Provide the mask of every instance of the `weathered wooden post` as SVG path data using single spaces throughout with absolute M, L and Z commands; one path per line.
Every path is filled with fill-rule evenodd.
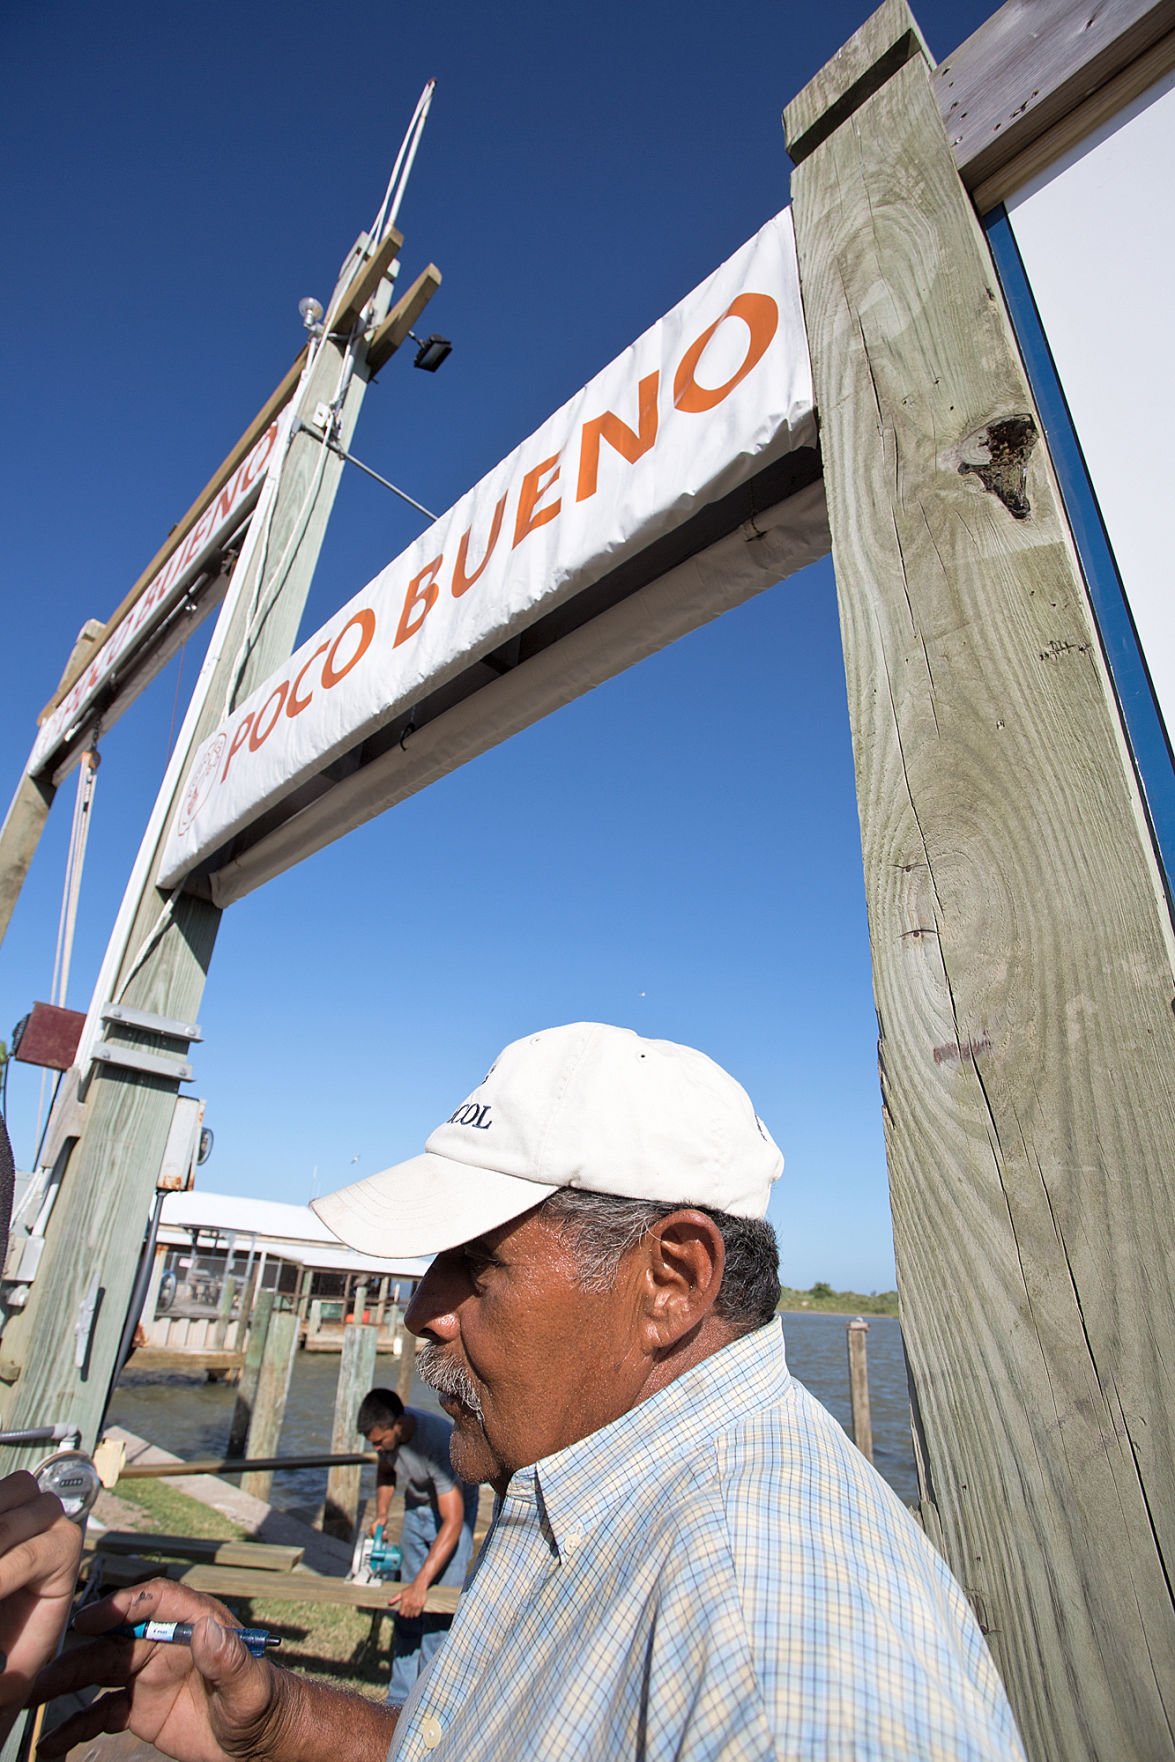
M 361 1401 L 374 1384 L 378 1329 L 358 1322 L 344 1329 L 330 1446 L 332 1454 L 352 1453 L 363 1446 L 357 1432 L 356 1417 Z M 329 1472 L 322 1526 L 324 1532 L 351 1540 L 358 1517 L 361 1469 L 359 1465 L 333 1467 Z
M 222 1283 L 212 1341 L 212 1348 L 216 1351 L 225 1351 L 227 1338 L 237 1287 L 236 1276 L 226 1275 Z
M 848 1351 L 851 1417 L 854 1443 L 868 1461 L 873 1462 L 873 1444 L 867 1360 L 867 1337 L 870 1325 L 860 1316 L 849 1322 L 846 1330 Z
M 272 1290 L 263 1290 L 258 1293 L 251 1317 L 243 1366 L 237 1388 L 226 1453 L 231 1458 L 243 1456 L 256 1398 L 261 1368 L 266 1352 L 266 1343 L 273 1310 L 275 1295 Z
M 854 744 L 895 1237 L 925 1522 L 974 1600 L 1036 1762 L 1175 1754 L 1175 1626 L 1169 1566 L 1175 1555 L 1175 1354 L 1170 1347 L 1175 1250 L 1170 1181 L 1175 1162 L 1175 967 L 1172 927 L 1097 633 L 989 252 L 951 157 L 920 36 L 904 3 L 889 0 L 786 110 L 804 306 L 816 382 Z
M 254 1267 L 249 1272 L 244 1286 L 234 1339 L 234 1351 L 243 1354 L 246 1350 L 247 1342 L 253 1327 L 253 1313 L 257 1299 L 258 1269 Z M 266 1311 L 266 1326 L 272 1305 L 271 1299 L 270 1309 Z
M 298 1341 L 298 1320 L 293 1310 L 273 1313 L 269 1326 L 245 1450 L 246 1457 L 270 1458 L 277 1453 L 292 1369 Z M 242 1490 L 262 1500 L 268 1500 L 273 1478 L 271 1470 L 253 1470 L 240 1477 Z

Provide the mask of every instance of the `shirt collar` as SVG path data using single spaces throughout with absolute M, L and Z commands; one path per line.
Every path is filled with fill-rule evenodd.
M 745 1415 L 778 1401 L 791 1379 L 786 1364 L 781 1323 L 778 1316 L 765 1326 L 738 1338 L 605 1427 L 518 1472 L 512 1478 L 505 1497 L 536 1504 L 540 1526 L 553 1550 L 563 1556 L 570 1541 L 581 1541 L 615 1504 L 618 1488 L 638 1481 L 648 1486 L 678 1473 L 683 1458 Z

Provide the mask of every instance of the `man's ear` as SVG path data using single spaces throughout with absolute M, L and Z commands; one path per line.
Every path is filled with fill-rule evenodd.
M 684 1208 L 668 1215 L 649 1230 L 639 1245 L 643 1252 L 642 1279 L 642 1330 L 646 1347 L 655 1350 L 671 1349 L 710 1315 L 718 1296 L 724 1269 L 725 1251 L 721 1231 L 704 1212 Z

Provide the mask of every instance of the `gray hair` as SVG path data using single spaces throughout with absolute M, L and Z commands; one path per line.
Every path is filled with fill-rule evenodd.
M 660 1220 L 687 1207 L 601 1194 L 576 1188 L 561 1188 L 543 1203 L 540 1213 L 572 1238 L 579 1263 L 579 1284 L 588 1291 L 605 1292 L 612 1288 L 622 1259 Z M 688 1207 L 700 1210 L 719 1228 L 725 1246 L 725 1267 L 714 1313 L 739 1334 L 764 1325 L 774 1315 L 780 1296 L 777 1240 L 772 1226 L 764 1220 L 740 1218 L 708 1207 Z

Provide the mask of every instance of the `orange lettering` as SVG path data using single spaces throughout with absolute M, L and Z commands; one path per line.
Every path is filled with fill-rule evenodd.
M 478 580 L 485 569 L 499 537 L 507 496 L 504 492 L 496 505 L 488 544 L 481 562 L 471 575 L 466 573 L 468 549 L 472 529 L 467 529 L 461 540 L 453 573 L 452 590 L 453 597 L 461 597 Z
M 257 750 L 271 734 L 278 719 L 289 688 L 287 681 L 282 681 L 258 711 L 249 738 L 249 746 L 251 750 Z M 262 725 L 266 714 L 271 704 L 275 706 L 272 717 L 263 731 Z
M 439 595 L 436 580 L 443 563 L 443 554 L 434 559 L 409 583 L 393 644 L 399 646 L 419 630 Z M 419 605 L 419 614 L 413 617 L 413 611 Z M 425 587 L 420 591 L 422 582 Z
M 772 296 L 756 293 L 744 293 L 737 296 L 718 320 L 700 335 L 683 356 L 674 379 L 674 406 L 687 413 L 704 413 L 719 404 L 760 361 L 774 337 L 779 321 L 778 307 Z M 749 331 L 749 347 L 741 366 L 722 386 L 712 389 L 699 386 L 694 376 L 705 348 L 721 324 L 730 316 L 742 319 Z
M 630 463 L 634 463 L 654 445 L 658 428 L 657 401 L 660 373 L 656 371 L 640 380 L 638 388 L 638 431 L 634 431 L 610 410 L 585 424 L 582 431 L 580 463 L 576 500 L 581 502 L 595 494 L 598 486 L 600 446 L 603 439 Z
M 523 478 L 518 507 L 512 548 L 516 548 L 530 532 L 556 518 L 561 508 L 561 498 L 541 510 L 538 505 L 543 496 L 559 477 L 559 455 L 557 454 L 538 465 Z
M 322 676 L 324 687 L 329 690 L 350 672 L 366 652 L 375 634 L 376 622 L 374 612 L 369 608 L 363 608 L 352 617 L 335 638 L 323 667 Z M 356 626 L 359 630 L 359 640 L 354 654 L 341 666 L 336 666 L 336 659 L 340 646 L 350 630 Z
M 313 692 L 301 697 L 298 696 L 299 689 L 307 673 L 315 660 L 330 646 L 324 642 L 316 649 L 295 678 L 286 703 L 285 710 L 287 717 L 293 718 L 302 712 L 312 700 Z
M 238 727 L 231 742 L 220 779 L 222 783 L 226 780 L 231 763 L 237 751 L 244 743 L 250 732 L 254 719 L 254 712 L 249 712 Z

